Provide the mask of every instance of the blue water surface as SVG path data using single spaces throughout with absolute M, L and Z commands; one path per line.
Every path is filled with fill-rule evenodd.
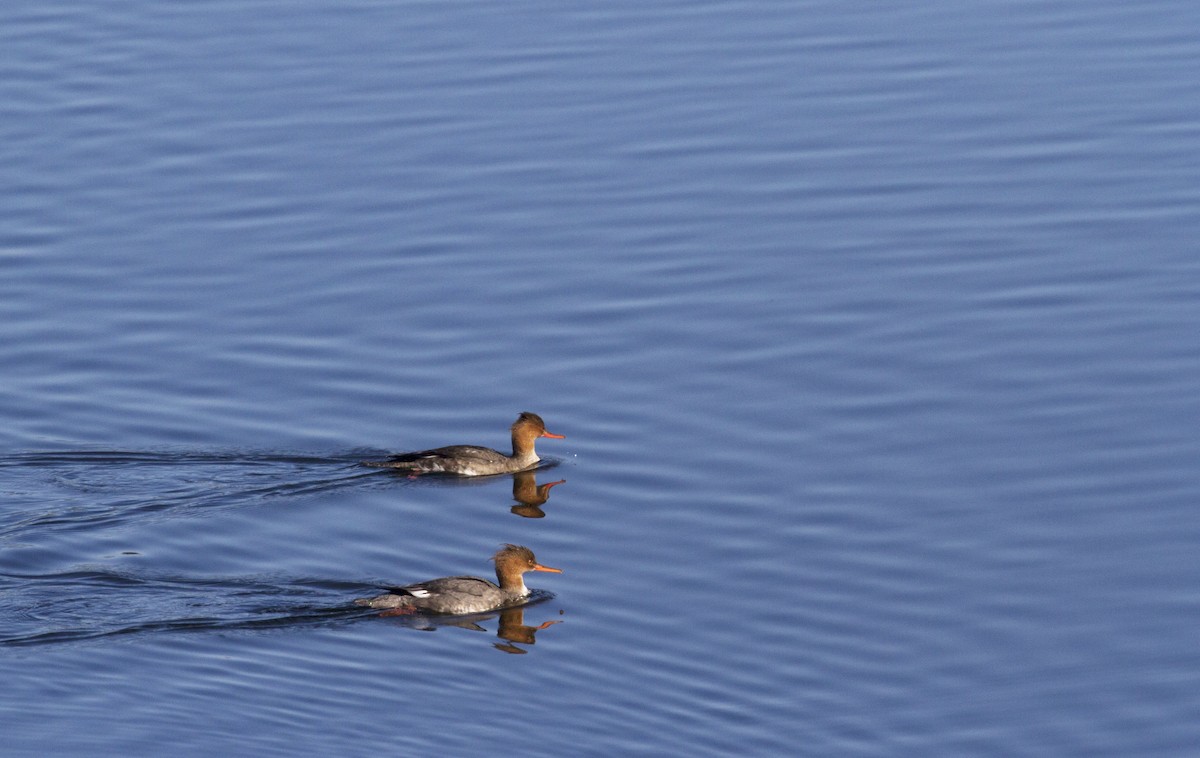
M 1200 392 L 1200 78 L 1200 8 L 1173 2 L 691 3 L 70 2 L 0 8 L 0 535 L 0 707 L 4 756 L 564 755 L 1182 756 L 1200 744 Z M 537 601 L 518 612 L 457 619 L 381 618 L 351 604 L 376 585 L 491 570 L 488 557 L 505 541 L 527 545 L 564 574 L 530 574 Z M 566 440 L 541 440 L 539 471 L 467 482 L 407 477 L 358 465 L 385 453 L 461 442 L 505 447 L 509 423 L 529 409 Z

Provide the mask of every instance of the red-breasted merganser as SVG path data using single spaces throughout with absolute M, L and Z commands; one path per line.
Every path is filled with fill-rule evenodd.
M 367 466 L 396 468 L 417 474 L 426 473 L 445 473 L 466 476 L 477 476 L 516 472 L 533 468 L 540 460 L 535 451 L 535 440 L 541 437 L 562 439 L 566 437 L 548 432 L 541 417 L 534 413 L 522 412 L 511 428 L 513 452 L 509 455 L 484 447 L 460 445 L 395 455 L 383 461 L 365 462 Z
M 424 612 L 454 614 L 482 613 L 513 605 L 524 600 L 530 593 L 523 581 L 523 574 L 528 571 L 540 571 L 562 573 L 561 569 L 540 565 L 529 548 L 507 543 L 493 558 L 499 585 L 482 578 L 470 576 L 445 577 L 405 586 L 387 589 L 387 594 L 354 600 L 357 605 L 380 609 L 395 609 L 393 613 L 419 613 Z

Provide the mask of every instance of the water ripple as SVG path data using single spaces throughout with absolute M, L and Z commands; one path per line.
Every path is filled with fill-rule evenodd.
M 35 530 L 84 530 L 114 527 L 155 514 L 178 512 L 188 516 L 207 509 L 239 506 L 281 497 L 302 496 L 371 483 L 372 473 L 357 465 L 368 453 L 326 457 L 296 455 L 223 453 L 98 451 L 21 452 L 0 457 L 0 470 L 8 470 L 5 489 L 10 501 L 0 514 L 0 539 L 16 539 Z M 49 509 L 35 501 L 44 502 L 47 484 L 60 493 Z M 22 493 L 39 494 L 22 508 Z

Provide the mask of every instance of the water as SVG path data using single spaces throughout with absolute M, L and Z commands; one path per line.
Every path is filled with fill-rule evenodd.
M 1175 3 L 658 4 L 80 3 L 7 4 L 0 17 L 0 563 L 3 755 L 453 755 L 495 748 L 539 755 L 1184 755 L 1200 742 L 1198 376 L 1200 368 L 1200 188 L 1197 10 Z M 486 558 L 503 542 L 526 544 L 563 575 L 531 574 L 538 601 L 514 615 L 435 620 L 381 618 L 349 604 L 377 585 L 491 570 Z M 381 453 L 462 442 L 502 447 L 520 410 L 538 411 L 564 440 L 543 440 L 534 479 L 416 480 L 356 465 Z

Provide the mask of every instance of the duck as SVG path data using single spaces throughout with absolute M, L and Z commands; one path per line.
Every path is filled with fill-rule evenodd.
M 414 613 L 463 614 L 483 613 L 520 604 L 529 596 L 530 591 L 524 583 L 523 575 L 530 571 L 562 573 L 562 569 L 541 565 L 528 547 L 506 543 L 493 557 L 498 584 L 483 578 L 472 576 L 459 576 L 443 577 L 405 586 L 385 588 L 386 593 L 372 597 L 355 599 L 355 605 L 388 611 L 389 615 Z
M 463 476 L 483 476 L 524 471 L 534 468 L 541 461 L 535 451 L 535 441 L 539 438 L 566 439 L 563 435 L 554 434 L 547 431 L 543 419 L 535 413 L 522 412 L 510 428 L 513 452 L 510 456 L 490 448 L 467 445 L 457 445 L 394 455 L 382 461 L 365 461 L 364 465 L 402 470 L 416 476 L 423 474 L 449 474 Z

